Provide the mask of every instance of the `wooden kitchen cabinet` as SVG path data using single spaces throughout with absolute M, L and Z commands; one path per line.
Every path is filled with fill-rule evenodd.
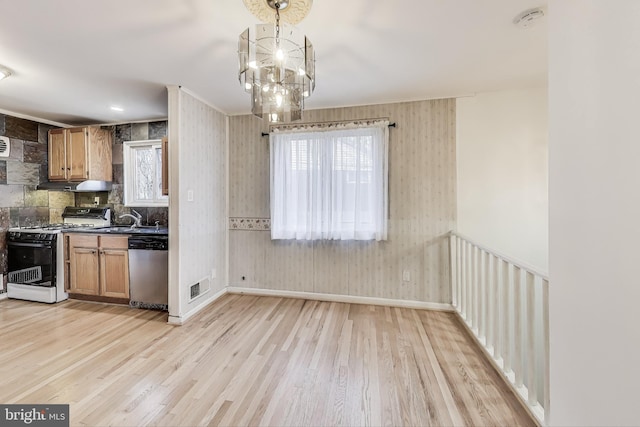
M 96 127 L 80 127 L 82 128 L 59 129 L 53 129 L 49 131 L 49 145 L 48 149 L 49 163 L 49 181 L 55 181 L 81 182 L 88 179 L 93 180 L 112 181 L 112 140 L 110 131 Z
M 100 262 L 100 271 L 101 295 L 110 297 L 129 298 L 129 275 L 128 252 L 128 236 L 100 236 L 100 250 L 99 254 Z
M 68 246 L 69 275 L 68 292 L 87 295 L 100 295 L 99 270 L 98 236 L 76 235 L 70 235 L 67 240 Z
M 69 293 L 74 294 L 125 299 L 129 299 L 128 236 L 124 235 L 119 236 L 94 234 L 90 235 L 70 233 L 65 236 L 65 253 L 68 270 L 66 286 Z

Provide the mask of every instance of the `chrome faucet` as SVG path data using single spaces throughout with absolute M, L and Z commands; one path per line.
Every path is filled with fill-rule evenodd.
M 131 214 L 123 214 L 119 216 L 119 218 L 123 218 L 127 217 L 132 218 L 134 222 L 131 226 L 131 228 L 137 228 L 142 226 L 141 221 L 142 215 L 136 211 L 132 209 L 131 210 L 135 216 Z

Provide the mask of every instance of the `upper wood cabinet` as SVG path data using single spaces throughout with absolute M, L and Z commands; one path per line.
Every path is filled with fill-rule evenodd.
M 80 182 L 88 179 L 106 181 L 112 181 L 112 143 L 111 132 L 97 127 L 81 127 L 83 128 L 55 129 L 49 131 L 49 145 L 48 149 L 49 161 L 49 181 L 63 181 Z

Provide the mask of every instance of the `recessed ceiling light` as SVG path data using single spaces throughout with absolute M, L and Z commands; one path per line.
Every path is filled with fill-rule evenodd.
M 110 109 L 117 112 L 122 112 L 125 110 L 121 107 L 115 106 L 111 106 Z

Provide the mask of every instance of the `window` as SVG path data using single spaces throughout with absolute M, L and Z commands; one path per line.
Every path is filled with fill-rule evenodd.
M 364 126 L 355 124 L 319 129 L 309 128 L 301 130 L 274 132 L 270 133 L 271 195 L 271 239 L 287 239 L 310 240 L 324 239 L 339 240 L 387 240 L 388 183 L 388 121 L 377 121 Z
M 124 196 L 125 206 L 168 206 L 168 196 L 162 196 L 162 147 L 161 140 L 147 140 L 143 141 L 134 141 L 124 142 L 123 152 L 124 174 Z

